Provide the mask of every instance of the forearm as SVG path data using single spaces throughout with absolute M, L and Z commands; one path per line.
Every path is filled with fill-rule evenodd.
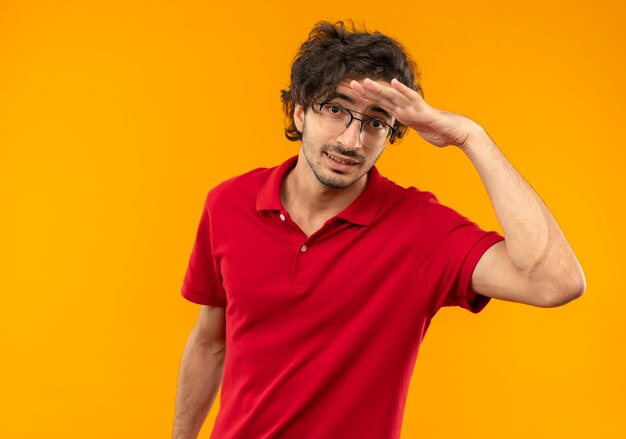
M 214 346 L 203 344 L 197 335 L 195 328 L 189 336 L 182 358 L 178 382 L 174 426 L 172 439 L 185 439 L 196 438 L 209 411 L 214 401 L 221 382 L 223 361 L 225 351 L 223 346 Z
M 506 249 L 512 263 L 520 274 L 528 278 L 530 287 L 550 288 L 559 294 L 567 292 L 574 296 L 584 282 L 582 271 L 574 253 L 557 222 L 543 201 L 506 158 L 484 130 L 480 127 L 461 148 L 471 160 L 485 185 L 506 240 Z

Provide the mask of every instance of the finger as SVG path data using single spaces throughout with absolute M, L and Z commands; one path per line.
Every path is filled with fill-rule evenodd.
M 409 101 L 418 103 L 425 102 L 423 98 L 419 93 L 398 80 L 395 78 L 391 80 L 391 86 L 400 93 L 408 99 Z
M 379 83 L 368 78 L 365 78 L 362 82 L 352 81 L 351 84 L 356 83 L 353 89 L 364 97 L 374 102 L 376 102 L 390 109 L 396 109 L 412 103 L 400 93 L 392 88 L 388 86 Z
M 378 89 L 372 90 L 368 90 L 362 83 L 355 80 L 350 81 L 350 86 L 354 92 L 358 94 L 361 97 L 373 102 L 377 103 L 385 108 L 390 109 L 394 106 L 394 104 L 380 95 Z
M 398 104 L 404 101 L 403 95 L 393 88 L 385 84 L 380 83 L 368 78 L 365 78 L 362 83 L 365 89 L 377 95 L 390 101 Z
M 362 84 L 355 80 L 352 80 L 349 84 L 353 91 L 362 96 L 362 97 L 366 97 L 367 93 L 367 91 L 363 86 Z

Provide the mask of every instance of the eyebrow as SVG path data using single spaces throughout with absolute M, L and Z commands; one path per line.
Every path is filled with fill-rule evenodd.
M 344 100 L 351 104 L 356 104 L 356 100 L 350 96 L 340 92 L 336 92 L 335 96 L 333 97 Z M 393 118 L 389 112 L 378 106 L 374 106 L 370 108 L 371 111 L 380 113 L 386 116 L 389 120 L 393 119 Z

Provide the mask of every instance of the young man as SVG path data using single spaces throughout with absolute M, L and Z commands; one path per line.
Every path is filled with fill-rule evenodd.
M 256 170 L 223 183 L 209 192 L 182 290 L 184 297 L 203 306 L 184 352 L 179 379 L 174 434 L 177 439 L 196 437 L 221 383 L 221 406 L 211 438 L 343 438 L 399 438 L 406 395 L 418 348 L 433 316 L 444 305 L 458 305 L 477 313 L 493 298 L 546 307 L 561 305 L 581 295 L 585 287 L 583 271 L 554 218 L 538 196 L 509 163 L 480 125 L 465 117 L 431 108 L 423 99 L 413 63 L 397 42 L 381 34 L 346 29 L 343 24 L 320 22 L 302 46 L 292 66 L 290 90 L 283 92 L 283 103 L 290 123 L 285 132 L 290 140 L 301 141 L 299 154 L 276 168 Z M 483 230 L 453 210 L 438 203 L 431 193 L 402 188 L 380 175 L 374 165 L 387 144 L 401 137 L 410 128 L 435 146 L 455 145 L 465 153 L 483 179 L 505 237 Z

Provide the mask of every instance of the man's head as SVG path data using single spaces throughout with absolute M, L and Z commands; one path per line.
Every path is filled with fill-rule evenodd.
M 287 138 L 292 141 L 302 140 L 302 134 L 294 122 L 294 109 L 297 104 L 302 106 L 305 112 L 317 102 L 326 102 L 334 98 L 340 85 L 347 80 L 368 78 L 389 82 L 394 78 L 421 93 L 418 74 L 415 64 L 398 42 L 378 32 L 371 33 L 364 30 L 358 30 L 352 25 L 349 30 L 342 21 L 335 24 L 323 21 L 316 24 L 308 38 L 301 46 L 292 64 L 290 88 L 281 92 L 283 105 L 287 121 L 285 132 Z M 394 139 L 401 138 L 407 129 L 399 123 L 395 122 L 396 134 L 389 140 L 393 143 Z

